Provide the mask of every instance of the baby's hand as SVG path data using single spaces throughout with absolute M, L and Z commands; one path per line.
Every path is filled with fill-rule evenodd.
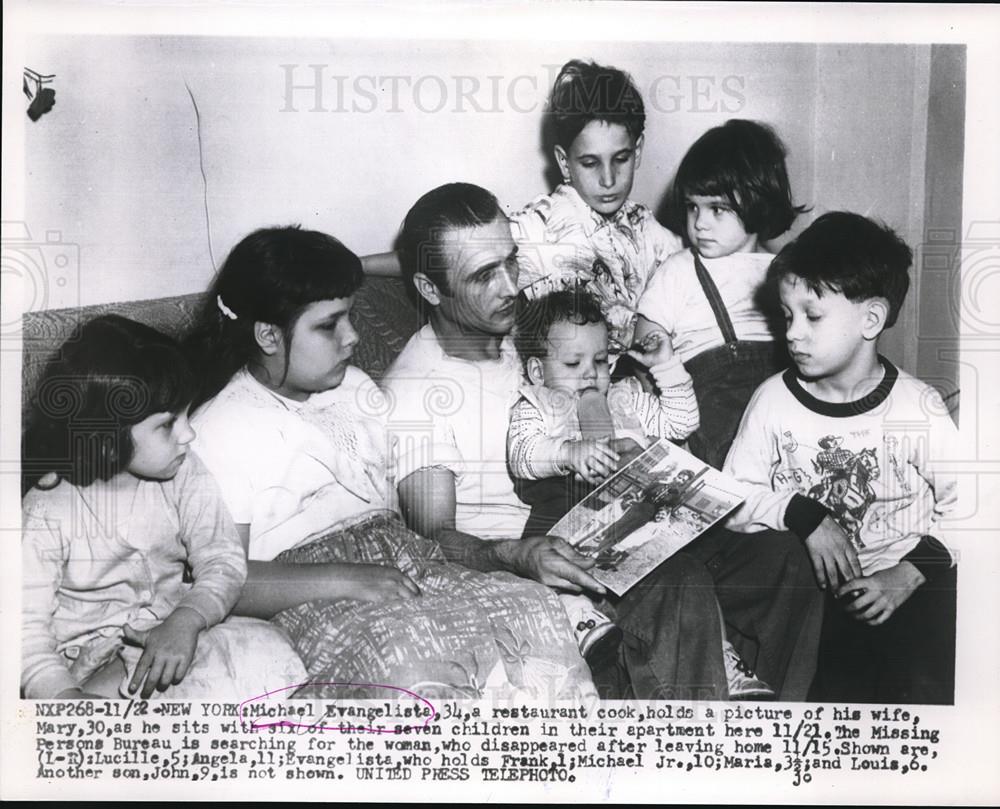
M 146 632 L 138 632 L 128 625 L 123 627 L 126 642 L 144 649 L 128 687 L 129 694 L 133 694 L 142 686 L 141 696 L 145 699 L 150 697 L 155 689 L 164 690 L 171 685 L 180 683 L 187 674 L 195 653 L 199 633 L 205 628 L 205 620 L 198 612 L 186 607 L 178 607 L 161 624 Z
M 815 575 L 821 589 L 834 588 L 840 583 L 861 577 L 862 573 L 856 552 L 847 535 L 831 516 L 826 516 L 816 529 L 805 539 L 805 545 L 814 569 Z
M 903 561 L 889 568 L 849 581 L 838 589 L 837 594 L 847 612 L 857 620 L 875 626 L 884 623 L 913 593 L 926 579 L 911 563 Z
M 672 358 L 674 354 L 671 337 L 667 332 L 661 329 L 648 332 L 640 341 L 634 342 L 627 354 L 645 367 L 650 367 L 664 363 Z
M 331 581 L 331 590 L 330 598 L 348 598 L 375 603 L 413 598 L 421 595 L 420 588 L 410 577 L 393 567 L 369 564 L 345 564 L 338 566 L 338 573 Z
M 617 452 L 619 457 L 618 468 L 622 468 L 636 458 L 646 449 L 649 444 L 653 443 L 657 439 L 647 437 L 647 443 L 645 446 L 638 443 L 631 437 L 612 438 L 609 443 L 612 449 Z
M 621 456 L 610 446 L 610 439 L 606 437 L 598 439 L 584 439 L 564 442 L 562 446 L 563 464 L 578 474 L 581 479 L 592 485 L 597 485 L 616 471 Z

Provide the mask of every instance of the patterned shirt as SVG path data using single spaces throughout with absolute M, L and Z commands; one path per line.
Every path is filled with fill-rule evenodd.
M 598 301 L 610 327 L 612 357 L 617 357 L 632 342 L 637 304 L 655 270 L 673 253 L 682 249 L 681 239 L 658 223 L 649 208 L 628 199 L 612 217 L 605 217 L 590 208 L 571 186 L 562 184 L 551 195 L 541 196 L 511 218 L 512 231 L 519 248 L 519 266 L 525 293 L 532 298 L 582 283 Z
M 677 357 L 650 369 L 662 394 L 658 398 L 644 391 L 637 379 L 629 377 L 612 384 L 607 394 L 607 399 L 616 437 L 630 437 L 645 447 L 648 436 L 680 440 L 684 439 L 698 428 L 699 415 L 691 378 Z M 508 436 L 508 454 L 511 471 L 515 477 L 533 480 L 565 474 L 571 471 L 559 464 L 556 459 L 563 442 L 582 438 L 577 409 L 578 397 L 538 385 L 522 387 L 521 396 L 513 411 Z

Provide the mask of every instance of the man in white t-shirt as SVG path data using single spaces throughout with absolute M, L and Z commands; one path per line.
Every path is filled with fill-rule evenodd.
M 392 402 L 388 425 L 397 442 L 396 473 L 402 512 L 412 528 L 438 541 L 450 559 L 481 571 L 509 571 L 563 590 L 604 595 L 606 590 L 588 573 L 595 561 L 577 553 L 561 539 L 545 536 L 521 537 L 530 510 L 517 498 L 506 465 L 506 437 L 510 411 L 522 380 L 510 334 L 514 321 L 518 282 L 517 250 L 507 219 L 493 194 L 477 186 L 454 182 L 425 194 L 410 210 L 403 225 L 399 248 L 404 276 L 428 322 L 410 340 L 382 381 Z M 595 672 L 595 680 L 604 696 L 666 699 L 727 698 L 727 680 L 720 650 L 721 625 L 712 580 L 703 566 L 681 552 L 615 604 L 617 622 L 626 635 L 620 655 L 606 671 Z

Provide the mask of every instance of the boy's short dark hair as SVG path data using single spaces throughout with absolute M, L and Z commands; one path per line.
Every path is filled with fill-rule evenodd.
M 895 322 L 909 288 L 909 269 L 912 263 L 912 250 L 890 227 L 851 212 L 830 212 L 819 217 L 795 239 L 786 245 L 773 260 L 768 270 L 767 285 L 775 291 L 780 280 L 787 276 L 799 277 L 817 296 L 829 291 L 839 292 L 853 302 L 879 297 L 888 300 L 889 310 L 885 327 L 891 327 Z
M 708 130 L 690 147 L 681 162 L 671 189 L 670 208 L 671 227 L 686 235 L 686 197 L 691 196 L 719 196 L 727 199 L 739 217 L 746 232 L 767 241 L 787 231 L 798 214 L 807 209 L 793 203 L 785 160 L 788 151 L 772 127 L 760 122 L 732 118 L 721 126 Z
M 642 96 L 628 74 L 616 68 L 578 60 L 571 60 L 562 67 L 553 85 L 546 113 L 553 143 L 567 150 L 586 125 L 595 120 L 624 126 L 635 142 L 643 135 L 646 117 Z
M 412 300 L 422 313 L 426 313 L 422 296 L 416 290 L 413 277 L 419 272 L 427 276 L 443 294 L 450 294 L 448 279 L 448 264 L 441 249 L 443 238 L 449 231 L 458 228 L 473 228 L 490 224 L 505 215 L 496 197 L 484 188 L 470 183 L 457 182 L 440 186 L 426 193 L 411 207 L 404 220 L 397 243 L 403 277 Z
M 520 295 L 513 334 L 514 343 L 526 371 L 528 360 L 533 357 L 544 358 L 548 353 L 548 336 L 553 325 L 560 322 L 567 322 L 579 325 L 598 323 L 608 325 L 596 299 L 582 287 L 566 290 L 560 290 L 532 300 Z

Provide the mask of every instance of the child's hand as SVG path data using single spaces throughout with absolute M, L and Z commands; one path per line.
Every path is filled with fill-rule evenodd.
M 632 345 L 626 354 L 648 368 L 657 365 L 664 363 L 673 358 L 674 354 L 671 337 L 667 332 L 661 329 L 657 329 L 647 333 L 643 338 Z
M 611 447 L 609 437 L 599 439 L 584 439 L 564 442 L 562 446 L 562 462 L 588 484 L 597 485 L 616 471 L 620 455 Z
M 345 564 L 339 566 L 338 573 L 331 581 L 331 591 L 330 598 L 349 598 L 374 603 L 413 598 L 421 595 L 420 589 L 414 581 L 396 568 L 371 564 Z
M 836 595 L 841 600 L 845 610 L 858 621 L 862 621 L 871 626 L 876 626 L 885 622 L 913 593 L 926 579 L 910 562 L 903 561 L 890 568 L 849 581 L 838 589 Z
M 129 694 L 134 694 L 142 685 L 141 698 L 149 698 L 155 689 L 164 690 L 172 684 L 179 684 L 188 672 L 196 650 L 198 635 L 205 627 L 205 619 L 197 612 L 187 607 L 177 607 L 165 621 L 152 629 L 144 632 L 138 632 L 128 625 L 122 627 L 126 642 L 144 649 L 128 687 Z
M 815 575 L 821 589 L 837 587 L 841 582 L 847 582 L 861 577 L 862 573 L 855 549 L 844 531 L 831 516 L 827 516 L 804 542 L 814 569 Z
M 618 464 L 619 468 L 623 467 L 640 455 L 647 447 L 639 444 L 631 437 L 612 438 L 609 443 L 612 449 L 617 452 L 619 457 Z M 653 443 L 656 439 L 647 436 L 647 445 Z

